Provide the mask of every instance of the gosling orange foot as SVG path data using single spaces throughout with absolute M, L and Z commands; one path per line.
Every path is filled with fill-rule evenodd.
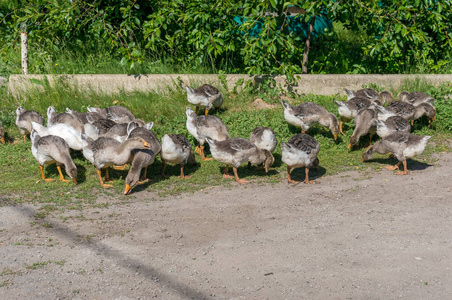
M 137 185 L 141 185 L 146 183 L 150 181 L 150 180 L 146 178 L 146 179 L 143 180 L 139 179 L 141 180 L 137 182 Z
M 407 168 L 407 163 L 405 159 L 403 162 L 404 171 L 403 172 L 401 171 L 396 172 L 396 175 L 407 175 L 409 174 Z M 398 166 L 401 162 L 400 162 L 396 165 Z
M 235 181 L 239 183 L 240 184 L 244 184 L 245 185 L 249 183 L 249 181 L 245 179 L 236 179 Z
M 192 175 L 180 175 L 179 178 L 182 179 L 188 179 L 192 177 Z
M 96 172 L 98 176 L 100 183 L 101 184 L 103 188 L 109 188 L 113 186 L 111 185 L 105 184 L 103 180 L 102 179 L 101 174 L 101 170 L 97 169 L 96 168 Z M 106 178 L 108 175 L 108 168 L 106 172 Z
M 313 181 L 310 181 L 309 178 L 309 168 L 305 167 L 305 180 L 303 182 L 306 184 L 314 184 L 317 182 Z
M 40 171 L 42 180 L 44 180 L 46 182 L 50 182 L 55 181 L 55 179 L 47 178 L 45 177 L 44 172 L 44 167 L 42 166 L 40 166 Z
M 59 178 L 60 181 L 67 183 L 71 182 L 71 180 L 68 180 L 64 179 L 64 174 L 63 176 L 61 168 L 58 164 L 57 167 L 57 169 L 59 173 L 60 177 Z
M 396 175 L 407 175 L 410 173 L 403 171 L 399 171 L 394 174 Z
M 292 181 L 290 173 L 292 168 L 288 166 L 287 167 L 288 183 L 292 183 L 297 184 L 301 182 L 293 180 Z
M 110 169 L 106 168 L 106 172 L 104 182 L 112 182 L 114 181 L 109 178 L 109 170 Z
M 196 146 L 195 151 L 194 149 L 195 153 L 197 153 L 201 155 L 201 150 L 199 146 Z
M 127 164 L 123 164 L 125 165 L 119 166 L 113 165 L 112 168 L 116 170 L 125 170 L 127 166 Z
M 245 179 L 240 179 L 237 173 L 237 168 L 233 167 L 233 169 L 235 181 L 239 183 L 240 184 L 244 184 L 244 185 L 249 183 L 249 181 Z
M 399 169 L 400 168 L 396 165 L 394 166 L 390 165 L 387 165 L 389 166 L 384 166 L 385 169 L 392 171 Z
M 383 167 L 386 168 L 388 170 L 394 171 L 393 170 L 399 169 L 399 165 L 403 162 L 401 161 L 399 161 L 396 165 L 392 166 L 391 165 Z M 406 161 L 404 161 L 404 166 L 406 163 Z

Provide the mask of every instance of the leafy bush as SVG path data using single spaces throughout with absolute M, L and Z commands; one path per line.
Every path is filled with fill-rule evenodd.
M 73 73 L 110 72 L 109 62 L 114 61 L 118 72 L 166 72 L 151 65 L 163 60 L 165 64 L 212 71 L 225 70 L 232 73 L 247 72 L 251 74 L 286 74 L 292 81 L 293 75 L 302 71 L 302 59 L 305 52 L 305 35 L 292 29 L 294 21 L 305 25 L 316 19 L 324 18 L 334 22 L 333 30 L 313 37 L 308 65 L 313 73 L 398 73 L 419 71 L 433 73 L 450 72 L 451 66 L 452 40 L 449 35 L 452 24 L 452 1 L 374 1 L 367 3 L 360 1 L 291 1 L 269 0 L 264 1 L 198 0 L 183 1 L 165 0 L 154 1 L 132 0 L 89 1 L 85 0 L 23 1 L 4 0 L 0 4 L 0 29 L 2 36 L 0 43 L 0 73 L 17 72 L 17 68 L 8 64 L 12 57 L 17 64 L 19 58 L 11 53 L 11 49 L 18 49 L 21 23 L 27 23 L 30 45 L 31 73 Z M 298 8 L 301 13 L 294 16 L 287 16 L 288 7 Z M 67 58 L 76 61 L 81 60 L 79 65 L 63 64 Z

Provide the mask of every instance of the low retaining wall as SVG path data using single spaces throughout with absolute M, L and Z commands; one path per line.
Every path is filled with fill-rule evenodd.
M 70 85 L 106 93 L 115 93 L 122 90 L 126 92 L 137 91 L 148 91 L 152 90 L 166 92 L 170 88 L 175 88 L 181 85 L 197 86 L 204 83 L 222 86 L 218 74 L 194 74 L 190 75 L 184 74 L 114 75 L 91 75 L 77 74 L 75 75 L 11 75 L 8 82 L 8 86 L 11 93 L 16 96 L 31 88 L 40 87 L 39 82 L 46 78 L 51 86 L 60 80 Z M 336 74 L 320 75 L 302 74 L 295 76 L 299 79 L 297 85 L 288 87 L 298 94 L 317 94 L 321 95 L 344 94 L 344 88 L 355 90 L 362 88 L 363 85 L 376 84 L 387 89 L 393 88 L 397 89 L 404 81 L 420 79 L 435 85 L 439 85 L 446 82 L 452 82 L 452 74 L 436 75 L 364 75 Z M 239 89 L 249 80 L 255 85 L 264 80 L 265 76 L 252 76 L 241 74 L 226 74 L 225 79 L 230 92 L 235 87 Z M 285 84 L 285 76 L 270 76 L 284 88 L 288 88 Z

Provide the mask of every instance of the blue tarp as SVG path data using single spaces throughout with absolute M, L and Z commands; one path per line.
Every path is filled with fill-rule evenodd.
M 289 32 L 293 32 L 296 34 L 301 35 L 306 39 L 309 29 L 309 25 L 310 21 L 306 23 L 301 22 L 301 18 L 293 16 L 287 16 L 286 20 L 288 27 Z M 327 17 L 317 16 L 314 23 L 313 37 L 317 37 L 325 32 L 325 29 L 332 30 L 332 21 L 326 18 Z M 259 35 L 262 25 L 262 21 L 257 21 L 256 23 L 250 31 L 250 34 L 255 37 Z M 239 16 L 235 16 L 234 20 L 238 25 L 242 25 L 246 20 L 246 18 Z

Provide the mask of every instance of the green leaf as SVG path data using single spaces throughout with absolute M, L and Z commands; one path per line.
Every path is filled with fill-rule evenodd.
M 270 3 L 275 10 L 277 7 L 277 0 L 270 0 Z

